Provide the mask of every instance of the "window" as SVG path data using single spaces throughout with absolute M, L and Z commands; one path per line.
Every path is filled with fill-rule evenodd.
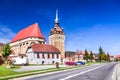
M 37 54 L 37 58 L 40 58 L 40 56 L 38 52 Z
M 23 59 L 23 56 L 20 57 Z
M 44 61 L 42 61 L 42 66 L 44 63 Z
M 42 57 L 44 60 L 45 56 L 44 58 L 44 53 L 42 53 Z
M 25 43 L 28 44 L 28 42 Z
M 57 52 L 57 58 L 59 58 L 59 54 Z
M 52 64 L 56 63 L 54 62 L 56 61 L 52 61 Z
M 48 58 L 50 58 L 50 54 L 48 52 Z
M 52 57 L 54 60 L 54 53 L 52 53 Z
M 25 43 L 22 44 L 25 45 Z

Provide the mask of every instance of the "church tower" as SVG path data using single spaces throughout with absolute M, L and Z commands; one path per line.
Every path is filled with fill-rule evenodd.
M 61 59 L 63 63 L 63 59 L 65 58 L 65 43 L 64 45 L 65 41 L 65 35 L 63 29 L 60 28 L 58 18 L 58 10 L 56 10 L 56 16 L 55 20 L 54 27 L 55 28 L 51 29 L 49 37 L 49 44 L 54 46 L 60 50 L 61 54 Z

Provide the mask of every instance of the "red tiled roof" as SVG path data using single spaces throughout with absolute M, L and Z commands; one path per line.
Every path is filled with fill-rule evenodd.
M 10 41 L 13 42 L 23 39 L 30 37 L 34 37 L 43 38 L 45 37 L 43 36 L 38 25 L 38 23 L 34 23 L 36 24 L 33 24 L 22 30 L 18 32 L 18 34 Z
M 76 55 L 83 55 L 83 52 L 76 52 Z
M 34 44 L 30 47 L 32 47 L 33 52 L 60 52 L 59 49 L 58 49 L 55 47 L 51 45 L 41 44 Z
M 116 55 L 115 58 L 120 58 L 120 55 Z

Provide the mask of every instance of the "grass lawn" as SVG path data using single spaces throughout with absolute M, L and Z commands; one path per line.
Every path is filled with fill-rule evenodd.
M 2 64 L 4 65 L 0 66 L 0 77 L 5 76 L 17 74 L 17 72 L 12 71 L 15 69 L 17 69 L 21 67 L 19 66 L 14 66 L 10 68 L 6 68 L 7 65 L 6 64 Z
M 90 65 L 95 64 L 101 64 L 105 62 L 86 62 L 86 64 Z

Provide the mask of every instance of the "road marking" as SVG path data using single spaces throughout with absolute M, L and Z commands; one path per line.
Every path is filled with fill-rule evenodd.
M 95 68 L 84 71 L 79 73 L 68 76 L 66 78 L 58 79 L 61 80 L 66 80 L 73 77 L 86 73 L 99 68 L 105 66 L 103 65 L 101 66 L 95 67 Z

